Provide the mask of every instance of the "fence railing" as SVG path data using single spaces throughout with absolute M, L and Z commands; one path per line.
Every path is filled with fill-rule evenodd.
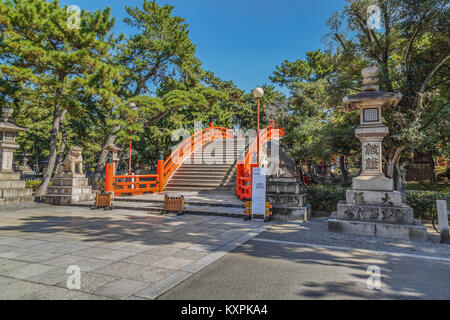
M 237 165 L 236 186 L 236 195 L 242 200 L 249 200 L 252 196 L 252 175 L 253 167 L 258 167 L 257 158 L 257 139 L 255 138 L 253 142 L 250 146 L 243 161 L 238 161 Z M 275 138 L 281 137 L 285 134 L 284 129 L 280 128 L 272 120 L 267 127 L 260 131 L 259 136 L 259 149 L 260 151 L 262 146 L 269 141 Z
M 116 196 L 124 194 L 129 194 L 133 195 L 142 194 L 148 192 L 154 193 L 163 191 L 165 186 L 174 172 L 179 168 L 183 161 L 193 153 L 196 149 L 204 144 L 217 139 L 235 139 L 233 130 L 221 127 L 215 127 L 212 122 L 209 127 L 195 133 L 191 136 L 180 143 L 172 152 L 166 160 L 158 160 L 157 167 L 157 173 L 149 175 L 115 175 L 113 171 L 113 164 L 107 164 L 105 174 L 105 192 L 113 192 Z

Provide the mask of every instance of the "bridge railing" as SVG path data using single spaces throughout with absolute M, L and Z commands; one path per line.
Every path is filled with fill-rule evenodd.
M 107 164 L 105 172 L 105 192 L 113 192 L 116 196 L 124 194 L 129 194 L 134 195 L 149 192 L 154 193 L 163 191 L 165 186 L 172 175 L 180 166 L 184 160 L 188 157 L 199 147 L 208 142 L 218 139 L 235 139 L 233 130 L 222 127 L 215 127 L 212 122 L 209 127 L 195 133 L 191 136 L 180 143 L 172 152 L 166 160 L 158 160 L 157 167 L 157 173 L 150 175 L 114 175 L 113 164 Z
M 252 196 L 252 175 L 253 167 L 258 167 L 257 158 L 257 140 L 256 137 L 248 149 L 245 158 L 237 163 L 236 194 L 241 200 L 249 200 Z M 261 150 L 261 146 L 273 139 L 283 136 L 285 134 L 284 129 L 280 128 L 272 121 L 267 127 L 260 131 L 259 136 L 259 150 Z

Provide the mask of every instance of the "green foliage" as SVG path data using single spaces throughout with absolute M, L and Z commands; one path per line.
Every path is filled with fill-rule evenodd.
M 345 199 L 345 188 L 338 188 L 323 186 L 307 186 L 307 195 L 308 203 L 311 204 L 313 210 L 316 211 L 328 212 L 330 213 L 337 210 L 337 205 L 338 201 Z
M 450 199 L 450 192 L 437 192 L 426 191 L 422 192 L 407 192 L 406 195 L 407 204 L 413 208 L 414 210 L 415 217 L 421 219 L 432 219 L 437 213 L 436 204 L 436 200 L 441 200 Z
M 36 192 L 40 186 L 42 182 L 43 181 L 37 180 L 28 180 L 25 182 L 25 186 L 26 188 L 30 188 L 35 192 Z
M 450 185 L 448 184 L 442 184 L 435 183 L 431 184 L 405 184 L 405 190 L 418 190 L 429 191 L 433 191 L 450 192 Z
M 120 67 L 112 64 L 110 54 L 114 44 L 114 39 L 110 37 L 110 32 L 116 21 L 111 17 L 109 8 L 92 12 L 82 10 L 80 28 L 70 29 L 67 22 L 71 14 L 55 0 L 51 2 L 43 0 L 7 0 L 0 2 L 0 27 L 2 35 L 2 45 L 0 49 L 0 77 L 3 83 L 8 82 L 15 85 L 0 88 L 1 99 L 15 109 L 16 122 L 31 129 L 20 134 L 18 140 L 24 150 L 33 152 L 35 157 L 48 157 L 47 171 L 40 193 L 45 192 L 57 158 L 58 146 L 62 138 L 59 134 L 60 125 L 65 123 L 69 129 L 65 143 L 66 147 L 76 144 L 87 149 L 86 159 L 90 158 L 99 149 L 91 148 L 102 129 L 102 118 L 119 99 L 114 93 L 115 87 L 120 80 Z M 64 156 L 65 150 L 60 150 L 60 159 Z

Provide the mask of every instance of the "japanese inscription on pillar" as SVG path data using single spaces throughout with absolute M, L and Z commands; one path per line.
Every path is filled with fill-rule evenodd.
M 381 145 L 377 144 L 368 143 L 364 145 L 365 170 L 377 170 L 379 169 L 379 165 L 380 159 L 379 161 L 380 153 L 380 146 Z

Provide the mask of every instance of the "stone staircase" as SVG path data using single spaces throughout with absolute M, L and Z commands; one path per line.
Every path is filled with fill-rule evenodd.
M 194 153 L 185 160 L 171 178 L 164 189 L 165 192 L 190 192 L 213 193 L 225 193 L 230 194 L 235 193 L 236 187 L 236 165 L 238 154 L 238 146 L 245 141 L 239 139 L 231 140 L 225 140 L 219 139 L 205 144 L 194 151 Z

